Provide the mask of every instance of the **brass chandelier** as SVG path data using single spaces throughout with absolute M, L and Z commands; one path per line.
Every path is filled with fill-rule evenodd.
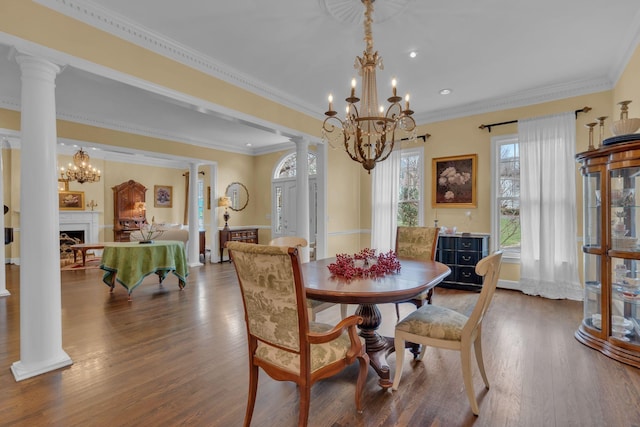
M 80 148 L 80 150 L 75 153 L 73 157 L 73 164 L 69 163 L 68 168 L 61 167 L 60 173 L 61 179 L 68 182 L 71 181 L 76 181 L 81 184 L 86 182 L 91 183 L 100 181 L 101 172 L 90 165 L 90 157 L 87 152 Z
M 402 97 L 396 95 L 396 79 L 392 79 L 392 96 L 387 99 L 389 104 L 385 111 L 384 106 L 379 106 L 378 101 L 376 81 L 376 67 L 383 69 L 382 57 L 373 48 L 373 39 L 371 30 L 373 7 L 373 0 L 362 0 L 365 6 L 364 30 L 366 47 L 362 57 L 357 57 L 354 66 L 358 71 L 362 81 L 362 101 L 359 110 L 357 104 L 361 99 L 355 96 L 356 78 L 352 79 L 350 96 L 345 99 L 347 103 L 345 120 L 337 118 L 337 112 L 333 110 L 333 97 L 329 94 L 329 108 L 325 115 L 322 132 L 323 138 L 333 146 L 332 141 L 343 142 L 345 150 L 352 160 L 360 163 L 369 174 L 377 162 L 386 160 L 393 150 L 396 139 L 396 129 L 410 134 L 410 139 L 415 139 L 415 122 L 412 116 L 413 112 L 409 107 L 409 94 L 406 95 L 404 111 L 401 105 Z

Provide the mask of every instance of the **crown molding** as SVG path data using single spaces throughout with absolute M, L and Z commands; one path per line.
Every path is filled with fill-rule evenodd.
M 575 81 L 538 88 L 519 92 L 508 96 L 492 98 L 479 101 L 459 107 L 455 107 L 434 112 L 430 112 L 414 115 L 415 123 L 424 124 L 481 114 L 538 104 L 573 97 L 610 90 L 614 87 L 614 83 L 607 78 L 599 78 Z
M 94 27 L 146 49 L 203 72 L 209 75 L 293 109 L 317 118 L 318 113 L 312 105 L 303 104 L 289 95 L 252 78 L 235 69 L 216 61 L 212 58 L 145 28 L 123 16 L 114 13 L 88 0 L 33 0 L 34 2 Z

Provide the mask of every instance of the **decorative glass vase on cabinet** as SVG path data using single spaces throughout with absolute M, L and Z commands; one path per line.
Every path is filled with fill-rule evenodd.
M 608 146 L 578 154 L 576 158 L 580 162 L 583 179 L 583 269 L 585 287 L 583 320 L 576 333 L 576 338 L 581 342 L 600 351 L 608 356 L 640 368 L 640 247 L 637 240 L 640 235 L 640 201 L 636 201 L 636 189 L 640 190 L 640 140 Z

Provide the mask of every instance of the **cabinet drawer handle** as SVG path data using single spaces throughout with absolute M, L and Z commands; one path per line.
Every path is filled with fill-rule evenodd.
M 462 258 L 463 260 L 468 262 L 469 261 L 473 258 L 470 256 L 462 256 Z
M 471 276 L 471 273 L 466 273 L 464 272 L 462 273 L 463 277 L 468 278 L 472 277 Z
M 462 242 L 463 249 L 464 248 L 469 248 L 471 247 L 471 243 L 466 242 Z

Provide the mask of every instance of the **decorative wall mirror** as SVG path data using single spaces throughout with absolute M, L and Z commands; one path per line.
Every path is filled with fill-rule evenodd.
M 248 204 L 249 196 L 247 188 L 241 183 L 237 182 L 233 182 L 227 186 L 225 193 L 226 196 L 230 198 L 231 202 L 231 206 L 228 208 L 234 211 L 240 211 L 244 209 Z

